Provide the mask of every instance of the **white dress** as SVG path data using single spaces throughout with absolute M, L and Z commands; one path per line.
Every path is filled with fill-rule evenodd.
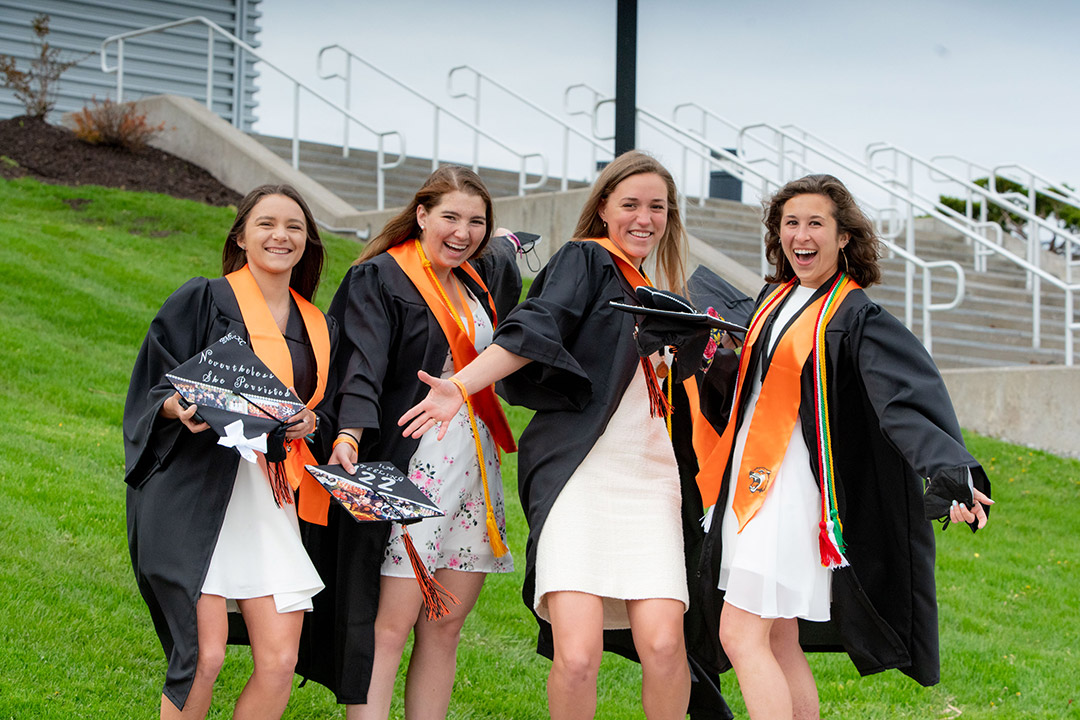
M 604 629 L 629 628 L 626 600 L 666 598 L 682 601 L 685 610 L 689 604 L 681 520 L 681 489 L 676 461 L 664 418 L 651 417 L 644 373 L 639 366 L 605 430 L 558 495 L 545 522 L 538 541 L 534 609 L 541 618 L 550 621 L 546 594 L 559 591 L 575 591 L 600 596 L 604 602 Z
M 295 503 L 278 507 L 268 480 L 259 465 L 240 459 L 236 479 L 219 536 L 202 589 L 202 593 L 225 596 L 230 613 L 239 610 L 235 600 L 273 595 L 278 613 L 312 609 L 312 597 L 325 587 L 301 542 Z
M 740 533 L 733 508 L 734 490 L 751 422 L 761 388 L 760 367 L 755 369 L 747 407 L 735 441 L 722 528 L 722 556 L 718 587 L 726 592 L 724 602 L 765 618 L 802 618 L 814 621 L 824 621 L 830 618 L 831 572 L 819 563 L 818 524 L 820 517 L 820 493 L 811 470 L 810 453 L 803 439 L 801 423 L 797 417 L 784 458 L 760 508 Z M 776 344 L 780 331 L 811 297 L 815 290 L 798 285 L 791 292 L 772 325 L 773 330 L 767 341 L 770 351 Z
M 513 558 L 509 552 L 496 559 L 487 534 L 484 495 L 475 442 L 466 408 L 464 403 L 452 420 L 443 441 L 437 440 L 437 431 L 427 432 L 422 436 L 409 464 L 407 475 L 446 515 L 442 517 L 430 518 L 409 525 L 410 536 L 429 573 L 441 568 L 472 572 L 495 573 L 514 572 Z M 491 433 L 481 419 L 476 417 L 484 455 L 490 497 L 497 524 L 505 540 L 505 517 L 499 451 Z M 381 571 L 382 575 L 397 577 L 415 577 L 403 543 L 401 525 L 394 522 Z M 471 293 L 466 294 L 473 320 L 475 349 L 480 352 L 492 342 L 493 332 L 489 319 Z M 445 379 L 454 374 L 452 358 L 448 351 L 441 377 Z

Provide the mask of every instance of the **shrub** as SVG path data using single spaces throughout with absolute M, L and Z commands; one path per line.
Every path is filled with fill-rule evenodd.
M 15 97 L 24 105 L 27 115 L 42 118 L 48 114 L 55 105 L 58 81 L 61 74 L 78 63 L 87 56 L 73 60 L 61 61 L 59 49 L 52 47 L 45 38 L 49 33 L 49 15 L 41 14 L 32 19 L 31 26 L 36 38 L 34 43 L 38 48 L 38 56 L 30 62 L 30 70 L 24 71 L 17 69 L 14 57 L 0 53 L 0 74 L 3 78 L 3 85 L 14 90 Z
M 95 97 L 91 105 L 72 115 L 75 126 L 74 132 L 78 138 L 89 143 L 136 149 L 144 147 L 154 135 L 165 129 L 165 122 L 155 126 L 149 125 L 145 114 L 137 111 L 133 103 L 118 104 L 107 98 L 100 104 Z

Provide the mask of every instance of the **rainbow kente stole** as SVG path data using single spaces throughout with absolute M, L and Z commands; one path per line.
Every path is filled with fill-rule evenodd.
M 815 381 L 816 451 L 822 499 L 819 527 L 819 548 L 822 565 L 831 568 L 846 566 L 842 528 L 838 515 L 828 414 L 826 360 L 823 355 L 826 327 L 846 296 L 860 287 L 844 273 L 840 273 L 827 292 L 806 307 L 777 342 L 761 389 L 748 433 L 741 463 L 733 478 L 735 485 L 733 508 L 741 531 L 760 508 L 782 462 L 798 416 L 801 402 L 801 374 L 808 357 L 812 355 Z M 731 455 L 742 394 L 750 369 L 751 348 L 757 340 L 766 319 L 775 311 L 798 281 L 794 279 L 772 292 L 752 317 L 740 361 L 734 401 L 727 426 L 699 472 L 699 487 L 705 481 L 717 494 Z

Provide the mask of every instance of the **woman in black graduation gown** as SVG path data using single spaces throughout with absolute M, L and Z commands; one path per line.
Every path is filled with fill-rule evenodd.
M 554 658 L 548 681 L 549 710 L 553 718 L 590 717 L 595 713 L 598 671 L 609 629 L 628 628 L 643 668 L 642 703 L 649 718 L 685 718 L 691 688 L 682 623 L 689 602 L 685 573 L 679 473 L 663 415 L 664 405 L 655 374 L 655 358 L 639 361 L 634 341 L 634 317 L 609 307 L 609 300 L 636 304 L 634 288 L 649 282 L 642 272 L 643 261 L 656 255 L 664 283 L 670 288 L 682 288 L 685 238 L 672 177 L 653 157 L 630 151 L 611 162 L 599 177 L 580 216 L 573 240 L 559 249 L 534 281 L 528 296 L 499 326 L 494 345 L 454 377 L 462 385 L 430 379 L 430 395 L 401 419 L 406 435 L 418 436 L 456 413 L 463 396 L 504 377 L 505 398 L 538 411 L 521 437 L 518 490 L 530 526 L 524 599 L 541 624 L 541 651 Z
M 264 457 L 259 464 L 243 461 L 237 451 L 217 444 L 218 436 L 195 417 L 198 406 L 183 407 L 165 374 L 230 333 L 249 340 L 256 353 L 286 385 L 291 383 L 308 408 L 295 415 L 284 439 L 291 452 L 303 453 L 304 436 L 315 431 L 319 419 L 313 409 L 325 390 L 334 328 L 310 302 L 320 278 L 324 252 L 314 219 L 300 195 L 291 186 L 264 186 L 253 191 L 242 200 L 223 250 L 223 279 L 190 279 L 165 302 L 150 327 L 133 370 L 124 416 L 129 547 L 136 576 L 169 663 L 161 703 L 161 718 L 206 716 L 214 683 L 224 658 L 228 632 L 227 607 L 239 605 L 253 649 L 254 671 L 238 699 L 233 718 L 275 718 L 281 715 L 289 699 L 303 616 L 323 584 L 302 547 L 293 495 L 299 481 L 293 468 L 272 487 Z M 306 485 L 300 501 L 317 500 L 326 493 Z M 258 326 L 261 337 L 250 335 L 252 325 Z
M 986 523 L 990 489 L 986 474 L 966 450 L 942 378 L 918 339 L 860 290 L 878 281 L 878 243 L 872 225 L 837 178 L 815 174 L 787 184 L 765 205 L 766 253 L 776 270 L 758 299 L 739 365 L 739 378 L 713 376 L 730 369 L 732 364 L 714 364 L 701 395 L 704 414 L 723 434 L 700 472 L 722 481 L 701 559 L 702 592 L 710 599 L 720 641 L 736 673 L 751 718 L 818 718 L 818 692 L 800 643 L 800 619 L 824 624 L 803 625 L 802 646 L 808 649 L 845 649 L 863 675 L 896 667 L 926 686 L 939 679 L 933 533 L 928 517 L 941 516 L 979 528 Z M 932 507 L 941 497 L 953 498 L 952 506 Z M 931 483 L 924 510 L 923 477 Z
M 416 633 L 404 692 L 408 716 L 444 718 L 451 696 L 461 627 L 480 593 L 487 572 L 512 572 L 513 562 L 503 543 L 504 519 L 498 449 L 516 450 L 509 428 L 491 388 L 475 406 L 476 435 L 465 412 L 450 421 L 451 443 L 403 438 L 394 421 L 427 390 L 417 375 L 449 376 L 489 343 L 495 323 L 518 301 L 521 283 L 511 243 L 499 238 L 492 244 L 493 212 L 491 196 L 475 172 L 455 165 L 436 169 L 413 199 L 366 248 L 343 280 L 329 310 L 345 333 L 338 364 L 342 380 L 336 403 L 339 432 L 331 459 L 351 472 L 356 461 L 389 461 L 410 477 L 447 515 L 409 526 L 424 568 L 461 602 L 442 617 L 424 616 L 422 594 L 405 548 L 400 524 L 357 523 L 340 508 L 333 508 L 327 528 L 305 527 L 306 542 L 329 587 L 315 602 L 300 672 L 332 689 L 350 718 L 388 718 L 401 654 L 411 631 Z

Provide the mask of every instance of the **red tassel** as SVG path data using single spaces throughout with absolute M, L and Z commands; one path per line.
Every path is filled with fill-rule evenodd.
M 267 463 L 267 474 L 274 496 L 276 504 L 281 508 L 285 505 L 294 503 L 292 487 L 289 482 L 284 462 L 275 462 L 273 463 Z
M 423 596 L 423 605 L 428 621 L 438 620 L 450 613 L 448 602 L 455 605 L 460 604 L 460 601 L 428 572 L 417 551 L 406 527 L 402 524 L 403 541 Z
M 666 417 L 670 415 L 671 411 L 671 406 L 661 389 L 659 381 L 656 375 L 655 370 L 649 358 L 641 358 L 641 363 L 644 373 L 650 401 L 650 413 L 652 417 Z
M 843 560 L 837 551 L 828 534 L 825 521 L 819 521 L 819 550 L 822 567 L 833 567 L 840 566 Z

